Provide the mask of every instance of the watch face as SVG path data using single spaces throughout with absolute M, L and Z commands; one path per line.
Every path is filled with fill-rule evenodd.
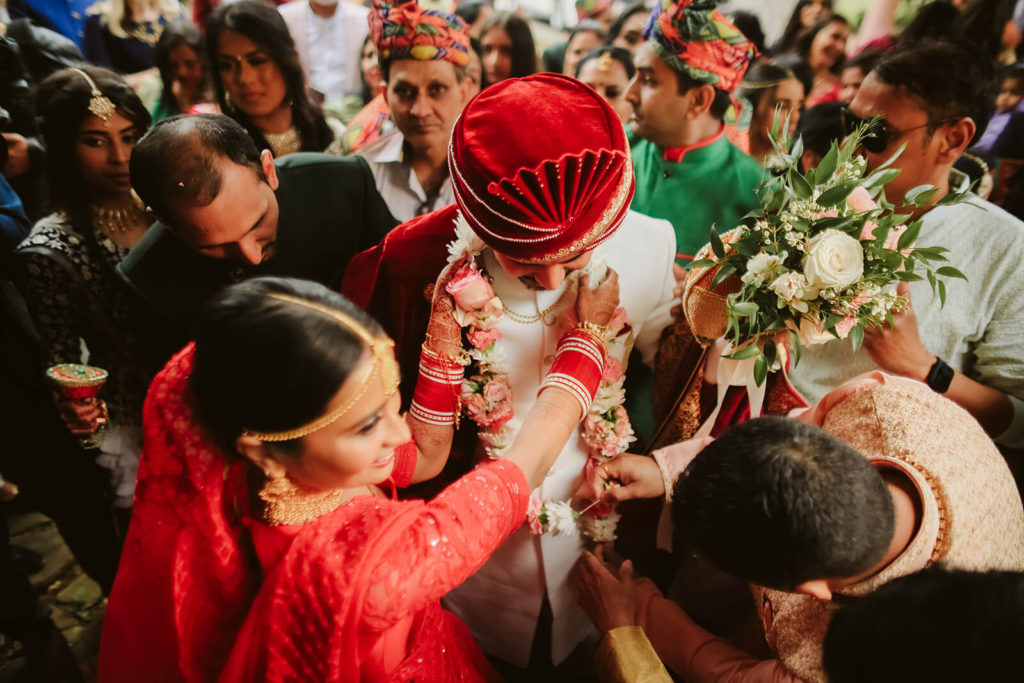
M 946 363 L 941 358 L 937 358 L 926 379 L 926 383 L 930 388 L 938 393 L 945 393 L 948 389 L 955 374 L 955 370 Z

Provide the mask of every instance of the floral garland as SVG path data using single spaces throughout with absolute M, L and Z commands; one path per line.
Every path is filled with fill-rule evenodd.
M 463 384 L 462 401 L 464 413 L 477 424 L 489 458 L 499 458 L 516 436 L 507 424 L 513 417 L 513 399 L 506 356 L 501 344 L 501 334 L 495 326 L 503 311 L 502 303 L 476 262 L 485 245 L 459 213 L 455 221 L 456 240 L 449 245 L 449 264 L 464 258 L 468 262 L 455 273 L 447 288 L 455 303 L 455 317 L 463 329 L 470 361 Z M 619 306 L 608 326 L 604 340 L 609 348 L 600 385 L 582 426 L 582 438 L 589 451 L 585 474 L 626 450 L 635 437 L 625 408 L 624 374 L 621 362 L 609 352 L 613 344 L 624 344 L 631 332 L 624 309 Z M 570 501 L 542 500 L 531 497 L 527 521 L 532 534 L 573 535 L 583 533 L 596 542 L 613 542 L 620 515 L 609 505 L 597 504 L 580 511 L 573 509 Z M 607 269 L 603 250 L 598 248 L 583 272 L 591 276 L 591 282 L 601 282 Z M 564 315 L 576 317 L 572 309 Z

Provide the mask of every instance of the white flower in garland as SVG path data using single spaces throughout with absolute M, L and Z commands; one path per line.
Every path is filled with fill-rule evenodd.
M 619 513 L 613 511 L 606 516 L 584 515 L 581 521 L 583 525 L 584 533 L 597 543 L 613 542 L 616 538 L 616 534 L 617 526 L 621 518 Z
M 546 519 L 542 518 L 553 535 L 577 536 L 577 521 L 581 515 L 573 509 L 568 501 L 545 501 L 542 514 Z

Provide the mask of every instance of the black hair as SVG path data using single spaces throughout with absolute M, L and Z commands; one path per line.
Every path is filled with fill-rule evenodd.
M 899 34 L 897 42 L 903 44 L 929 39 L 956 39 L 960 33 L 959 19 L 960 11 L 953 3 L 946 0 L 936 0 L 920 7 L 911 20 Z
M 467 26 L 472 26 L 479 18 L 482 8 L 491 4 L 482 0 L 464 0 L 458 3 L 452 12 L 462 19 L 466 22 Z
M 607 54 L 613 59 L 621 64 L 625 70 L 628 79 L 632 79 L 636 70 L 629 51 L 623 48 L 610 46 L 605 46 L 592 51 L 578 62 L 574 76 L 578 78 L 585 64 L 593 60 L 598 59 Z
M 799 0 L 799 1 L 792 12 L 780 38 L 771 49 L 772 55 L 778 55 L 792 51 L 796 48 L 796 45 L 799 38 L 806 29 L 801 25 L 801 15 L 804 8 L 809 5 L 815 4 L 815 0 Z M 826 0 L 825 4 L 831 13 L 832 8 L 832 4 L 831 0 Z
M 832 14 L 828 17 L 820 21 L 812 27 L 801 34 L 797 41 L 795 48 L 795 52 L 801 56 L 805 61 L 810 62 L 810 51 L 814 40 L 818 34 L 832 24 L 837 23 L 849 26 L 848 21 L 840 15 L 836 14 Z M 836 74 L 840 73 L 845 63 L 845 57 L 841 55 L 829 69 L 831 73 Z
M 382 334 L 379 324 L 347 299 L 317 283 L 298 279 L 265 277 L 252 279 L 224 289 L 205 305 L 194 324 L 195 347 L 194 366 L 189 385 L 200 420 L 216 443 L 229 447 L 244 430 L 275 432 L 294 429 L 322 416 L 331 401 L 364 355 L 365 345 L 356 333 L 330 316 L 287 301 L 271 298 L 273 292 L 293 296 L 345 313 L 376 335 Z M 273 444 L 286 452 L 296 452 L 300 439 Z
M 620 36 L 628 19 L 634 15 L 641 12 L 646 13 L 649 11 L 643 2 L 638 2 L 626 6 L 612 23 L 609 28 L 607 34 L 607 43 L 610 45 Z
M 255 0 L 242 0 L 220 6 L 208 16 L 205 26 L 207 51 L 213 66 L 213 82 L 222 111 L 241 123 L 261 149 L 271 149 L 263 134 L 240 109 L 228 103 L 217 60 L 219 37 L 225 31 L 232 31 L 248 38 L 275 63 L 280 70 L 286 86 L 286 93 L 292 113 L 292 122 L 300 137 L 302 151 L 323 151 L 334 138 L 320 109 L 308 99 L 305 79 L 292 38 L 282 17 L 274 7 Z
M 975 0 L 966 6 L 959 16 L 957 22 L 959 37 L 972 46 L 974 50 L 995 62 L 1003 49 L 1003 37 L 1006 24 L 1012 20 L 1016 3 L 1009 0 Z
M 781 81 L 792 79 L 802 83 L 791 70 L 766 61 L 760 61 L 750 67 L 736 92 L 736 96 L 748 100 L 755 112 L 761 100 L 767 95 L 775 91 Z
M 908 681 L 1024 681 L 1024 659 L 1020 652 L 1024 626 L 1024 573 L 1005 571 L 979 573 L 934 567 L 919 573 L 899 578 L 839 610 L 832 619 L 824 641 L 823 664 L 831 683 L 894 683 Z
M 1000 70 L 998 76 L 998 82 L 999 86 L 1007 80 L 1016 80 L 1022 84 L 1024 84 L 1024 65 L 1020 64 L 1014 64 L 1005 67 Z
M 790 53 L 778 57 L 773 59 L 774 63 L 781 68 L 787 69 L 793 73 L 795 77 L 803 83 L 806 94 L 810 94 L 813 88 L 814 80 L 814 74 L 813 70 L 810 66 L 803 58 L 798 55 Z
M 89 224 L 89 198 L 78 167 L 73 158 L 78 130 L 83 121 L 93 115 L 88 108 L 93 95 L 91 86 L 82 74 L 73 69 L 64 69 L 49 76 L 40 83 L 36 95 L 36 112 L 39 119 L 40 131 L 46 146 L 47 178 L 53 208 L 66 211 L 75 223 Z M 148 129 L 151 121 L 150 114 L 132 88 L 116 73 L 100 67 L 85 66 L 80 69 L 89 76 L 101 93 L 112 101 L 120 115 L 132 122 L 141 135 Z
M 250 168 L 263 180 L 265 176 L 256 144 L 240 124 L 227 116 L 212 114 L 200 114 L 188 116 L 174 116 L 158 123 L 136 144 L 130 164 L 131 186 L 143 201 L 160 218 L 169 219 L 183 207 L 208 206 L 220 192 L 222 180 L 220 164 L 225 161 Z
M 794 137 L 802 137 L 804 149 L 811 151 L 823 158 L 828 152 L 832 142 L 841 142 L 845 136 L 843 117 L 846 107 L 846 103 L 834 101 L 816 105 L 803 111 L 798 122 Z
M 873 70 L 883 56 L 883 52 L 879 50 L 868 49 L 860 52 L 853 57 L 846 60 L 843 65 L 843 69 L 857 68 L 861 70 L 862 74 L 865 76 Z
M 684 543 L 722 570 L 767 587 L 790 590 L 804 582 L 817 579 L 853 577 L 869 569 L 882 558 L 894 535 L 894 513 L 891 496 L 882 477 L 865 458 L 844 442 L 817 427 L 791 418 L 761 417 L 733 427 L 704 449 L 693 461 L 676 483 L 673 501 L 673 516 Z
M 590 32 L 596 34 L 601 42 L 605 42 L 607 35 L 605 28 L 599 21 L 590 18 L 580 20 L 570 31 L 567 41 L 567 45 L 572 43 L 573 38 L 580 34 Z
M 714 98 L 710 107 L 709 112 L 714 119 L 722 120 L 727 112 L 732 103 L 732 98 L 730 93 L 714 86 Z M 681 96 L 694 88 L 699 87 L 705 84 L 698 81 L 685 72 L 674 69 L 677 81 L 677 91 Z
M 206 90 L 210 72 L 205 47 L 201 33 L 195 25 L 186 21 L 175 21 L 165 26 L 156 44 L 155 51 L 155 64 L 159 71 L 162 82 L 162 101 L 165 107 L 173 114 L 184 113 L 179 110 L 178 102 L 173 92 L 174 72 L 170 60 L 170 52 L 181 45 L 186 45 L 194 51 L 201 67 L 203 75 L 201 89 Z
M 932 134 L 943 121 L 971 117 L 976 125 L 976 137 L 982 134 L 995 110 L 997 87 L 994 64 L 967 44 L 942 41 L 923 41 L 907 46 L 900 45 L 885 54 L 872 72 L 877 78 L 912 98 L 918 106 L 928 113 L 931 124 L 927 130 Z
M 766 52 L 766 39 L 761 24 L 760 20 L 756 14 L 747 11 L 739 10 L 732 13 L 731 20 L 734 26 L 749 40 L 754 44 L 758 55 L 764 55 Z
M 498 12 L 489 18 L 482 26 L 479 35 L 482 42 L 488 32 L 496 28 L 503 29 L 508 36 L 512 43 L 511 66 L 510 78 L 518 78 L 534 74 L 537 70 L 537 59 L 533 37 L 528 23 L 516 14 L 509 12 Z

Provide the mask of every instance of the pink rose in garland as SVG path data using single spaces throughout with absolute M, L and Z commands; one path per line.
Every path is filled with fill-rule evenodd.
M 495 342 L 499 340 L 501 336 L 497 329 L 484 329 L 473 327 L 467 334 L 467 338 L 474 348 L 483 350 L 488 348 Z
M 513 417 L 512 396 L 508 375 L 504 374 L 497 374 L 489 377 L 477 376 L 467 380 L 474 388 L 473 392 L 464 396 L 464 406 L 471 419 L 481 427 L 486 428 L 493 432 L 497 432 Z

